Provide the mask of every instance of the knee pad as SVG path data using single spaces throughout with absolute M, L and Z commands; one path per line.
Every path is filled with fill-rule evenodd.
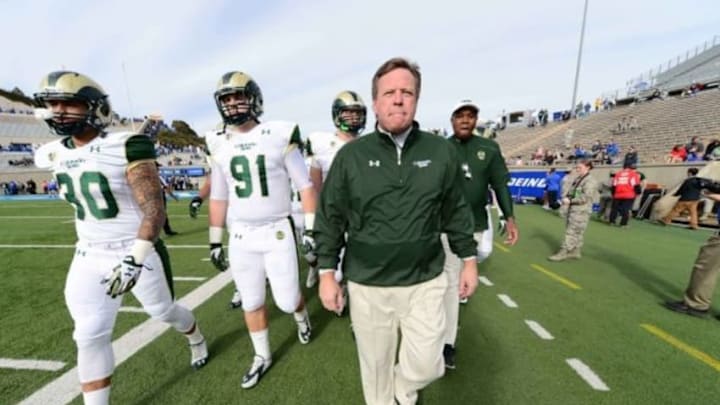
M 192 327 L 195 322 L 195 319 L 192 312 L 181 306 L 174 303 L 168 306 L 164 304 L 156 305 L 151 305 L 145 308 L 146 310 L 153 318 L 172 325 L 175 329 L 183 333 L 188 332 Z
M 288 294 L 282 297 L 274 297 L 276 305 L 280 310 L 286 313 L 291 314 L 295 312 L 300 302 L 300 295 L 298 290 L 295 294 Z
M 78 362 L 78 372 L 80 383 L 86 383 L 103 379 L 112 375 L 114 368 L 114 356 L 111 341 L 111 333 L 107 333 L 91 338 L 76 340 L 78 352 L 77 360 Z

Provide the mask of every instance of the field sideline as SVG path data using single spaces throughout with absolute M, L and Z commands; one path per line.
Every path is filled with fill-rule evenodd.
M 588 229 L 582 260 L 554 264 L 544 259 L 558 248 L 563 229 L 562 220 L 536 206 L 518 206 L 517 211 L 521 237 L 519 244 L 509 249 L 498 238 L 493 256 L 480 267 L 481 282 L 476 295 L 461 310 L 457 367 L 423 392 L 424 404 L 591 404 L 714 403 L 720 390 L 720 322 L 714 316 L 704 320 L 670 312 L 661 306 L 664 301 L 681 298 L 698 248 L 710 233 L 633 221 L 627 231 L 593 221 Z M 190 301 L 207 290 L 194 311 L 209 342 L 211 358 L 207 366 L 196 373 L 190 369 L 186 340 L 173 331 L 161 332 L 119 365 L 113 380 L 113 402 L 124 404 L 218 404 L 248 402 L 255 404 L 362 404 L 356 353 L 347 318 L 340 319 L 321 309 L 316 290 L 305 291 L 314 329 L 314 340 L 305 347 L 297 342 L 293 318 L 270 306 L 270 333 L 275 363 L 260 384 L 252 390 L 241 390 L 239 382 L 253 355 L 241 312 L 227 308 L 233 287 L 208 264 L 206 216 L 193 221 L 187 217 L 187 201 L 169 203 L 171 222 L 180 235 L 165 240 L 170 249 L 177 298 Z M 4 282 L 0 301 L 0 404 L 16 404 L 71 371 L 76 365 L 71 323 L 62 295 L 74 237 L 71 209 L 64 202 L 0 202 L 0 276 Z M 138 304 L 130 295 L 122 305 L 130 309 L 119 314 L 113 338 L 116 342 L 149 318 L 133 310 Z M 77 390 L 75 378 L 66 377 L 70 391 Z M 80 396 L 70 402 L 81 404 Z

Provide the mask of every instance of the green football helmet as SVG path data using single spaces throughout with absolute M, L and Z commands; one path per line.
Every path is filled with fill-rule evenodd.
M 223 75 L 219 81 L 214 96 L 218 110 L 223 120 L 226 125 L 241 125 L 251 119 L 257 121 L 263 112 L 263 99 L 261 90 L 252 77 L 245 73 L 237 71 L 231 71 Z M 237 93 L 245 96 L 247 100 L 247 109 L 244 111 L 232 111 L 228 106 L 224 106 L 221 100 L 224 96 Z
M 358 134 L 365 128 L 367 115 L 367 110 L 363 101 L 357 93 L 352 91 L 343 91 L 335 97 L 332 106 L 332 114 L 333 122 L 337 129 L 347 133 Z M 352 113 L 347 115 L 347 112 Z
M 87 110 L 86 114 L 58 113 L 53 114 L 46 111 L 41 116 L 51 128 L 55 134 L 63 136 L 70 136 L 83 133 L 88 126 L 102 132 L 112 121 L 112 111 L 108 96 L 99 84 L 83 74 L 70 71 L 56 71 L 48 74 L 41 80 L 39 92 L 33 95 L 38 108 L 47 109 L 50 103 L 54 101 L 77 101 L 87 104 Z

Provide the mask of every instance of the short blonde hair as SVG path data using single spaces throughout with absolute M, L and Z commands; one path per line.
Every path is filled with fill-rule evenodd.
M 383 63 L 378 69 L 374 75 L 372 81 L 372 97 L 374 101 L 377 98 L 378 88 L 377 84 L 380 78 L 390 72 L 396 69 L 406 69 L 412 74 L 415 79 L 416 98 L 418 98 L 421 90 L 421 75 L 419 66 L 415 63 L 405 58 L 399 57 L 394 57 Z

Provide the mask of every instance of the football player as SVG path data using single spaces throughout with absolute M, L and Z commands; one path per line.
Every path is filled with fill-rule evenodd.
M 224 128 L 205 135 L 212 163 L 209 219 L 210 259 L 220 272 L 230 268 L 237 288 L 242 296 L 242 306 L 255 353 L 252 364 L 242 380 L 241 387 L 248 388 L 255 386 L 272 363 L 268 332 L 268 320 L 265 306 L 266 278 L 269 282 L 276 305 L 284 312 L 293 314 L 297 324 L 299 341 L 303 344 L 310 343 L 311 325 L 300 290 L 297 251 L 293 227 L 290 220 L 290 181 L 299 192 L 305 216 L 305 232 L 303 242 L 311 251 L 315 248 L 312 233 L 317 196 L 312 184 L 300 150 L 300 135 L 298 125 L 289 122 L 275 121 L 262 123 L 258 120 L 263 111 L 263 100 L 260 88 L 250 75 L 232 70 L 221 77 L 214 95 L 217 107 L 224 122 Z M 229 267 L 222 247 L 223 227 L 228 217 L 232 219 L 229 224 Z
M 319 194 L 322 189 L 323 181 L 326 177 L 335 156 L 342 146 L 356 138 L 362 131 L 366 124 L 367 109 L 362 99 L 355 91 L 342 91 L 337 95 L 332 104 L 331 111 L 333 122 L 336 128 L 336 132 L 315 132 L 308 135 L 307 149 L 308 155 L 312 157 L 310 176 L 314 186 Z M 306 287 L 311 288 L 318 282 L 318 271 L 316 266 L 310 266 L 307 274 Z M 335 275 L 338 282 L 342 280 L 341 264 L 339 264 Z M 343 291 L 345 298 L 344 302 L 347 302 L 347 290 L 344 286 Z M 343 314 L 341 310 L 337 315 Z
M 35 155 L 36 166 L 53 170 L 60 188 L 59 194 L 74 207 L 77 238 L 76 250 L 68 274 L 65 287 L 65 300 L 74 323 L 73 337 L 78 349 L 78 371 L 85 404 L 108 404 L 114 359 L 111 343 L 112 332 L 123 294 L 131 290 L 148 314 L 171 325 L 186 336 L 190 345 L 192 368 L 202 367 L 208 359 L 207 347 L 192 312 L 174 302 L 171 270 L 166 247 L 158 237 L 166 216 L 153 143 L 147 136 L 126 132 L 109 133 L 104 130 L 111 123 L 112 111 L 108 97 L 102 88 L 87 76 L 72 71 L 55 71 L 42 78 L 39 92 L 33 95 L 39 107 L 37 113 L 60 138 L 39 148 Z

